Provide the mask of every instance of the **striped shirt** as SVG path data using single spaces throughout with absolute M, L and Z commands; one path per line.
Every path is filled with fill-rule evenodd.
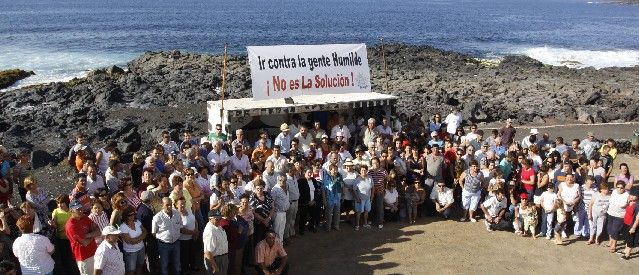
M 368 173 L 368 174 L 371 178 L 373 182 L 375 193 L 376 194 L 384 194 L 385 188 L 385 182 L 387 174 L 386 170 L 380 169 L 375 170 L 371 169 Z
M 104 213 L 103 211 L 101 215 L 97 215 L 93 212 L 87 217 L 91 220 L 99 227 L 100 232 L 102 232 L 102 229 L 108 225 L 109 225 L 110 221 L 105 212 Z M 97 245 L 98 244 L 99 245 L 103 241 L 103 237 L 98 235 L 95 239 Z
M 584 206 L 588 206 L 592 198 L 593 194 L 597 191 L 595 188 L 591 188 L 590 190 L 585 190 L 584 185 L 580 186 L 580 189 L 582 197 L 582 201 L 581 205 Z

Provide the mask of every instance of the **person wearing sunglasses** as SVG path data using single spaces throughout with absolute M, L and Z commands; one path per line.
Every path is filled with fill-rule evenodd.
M 438 181 L 436 187 L 431 191 L 430 198 L 433 202 L 438 215 L 441 215 L 444 219 L 448 219 L 450 217 L 451 207 L 454 203 L 453 190 L 450 188 L 446 187 L 444 181 Z

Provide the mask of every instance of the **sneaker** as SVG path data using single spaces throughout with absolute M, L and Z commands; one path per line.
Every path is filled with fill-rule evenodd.
M 460 222 L 464 222 L 467 221 L 465 217 L 464 217 L 460 219 Z
M 485 221 L 485 226 L 488 232 L 489 231 L 495 231 L 491 228 L 491 224 L 489 224 L 489 223 Z
M 535 236 L 536 237 L 545 237 L 545 234 L 544 233 L 540 233 Z
M 565 232 L 562 232 L 561 234 L 562 238 L 567 238 L 567 236 Z
M 546 237 L 547 240 L 551 240 L 552 237 L 549 235 L 547 236 Z
M 371 225 L 369 224 L 367 224 L 362 226 L 364 227 L 362 228 L 369 229 L 371 228 Z
M 359 231 L 360 229 L 360 227 L 359 226 L 355 226 L 354 229 L 355 231 Z
M 378 227 L 380 229 L 384 228 L 383 227 L 383 224 L 379 224 Z
M 478 221 L 474 218 L 470 218 L 470 221 L 474 223 Z

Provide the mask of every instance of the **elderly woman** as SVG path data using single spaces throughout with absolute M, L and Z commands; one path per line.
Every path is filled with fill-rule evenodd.
M 54 265 L 54 261 L 51 256 L 55 248 L 48 238 L 34 233 L 34 225 L 33 221 L 30 217 L 23 215 L 17 220 L 17 226 L 22 235 L 15 240 L 13 244 L 13 253 L 19 259 L 22 274 L 44 274 L 49 275 L 53 274 Z
M 265 183 L 263 180 L 259 180 L 254 183 L 254 190 L 250 197 L 250 205 L 253 210 L 254 222 L 254 240 L 255 244 L 261 240 L 264 236 L 266 231 L 271 225 L 272 220 L 275 214 L 274 202 L 270 195 L 265 192 Z

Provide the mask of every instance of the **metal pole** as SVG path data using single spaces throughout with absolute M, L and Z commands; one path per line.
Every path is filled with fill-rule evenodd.
M 227 43 L 225 43 L 224 50 L 223 58 L 222 79 L 222 85 L 220 89 L 221 97 L 220 119 L 221 124 L 225 126 L 223 115 L 224 111 L 224 106 L 225 86 L 226 77 L 227 55 Z
M 381 44 L 381 48 L 383 61 L 383 67 L 385 76 L 385 80 L 384 91 L 387 91 L 388 89 L 388 77 L 387 64 L 385 56 L 384 45 L 384 38 L 382 37 L 380 37 Z

